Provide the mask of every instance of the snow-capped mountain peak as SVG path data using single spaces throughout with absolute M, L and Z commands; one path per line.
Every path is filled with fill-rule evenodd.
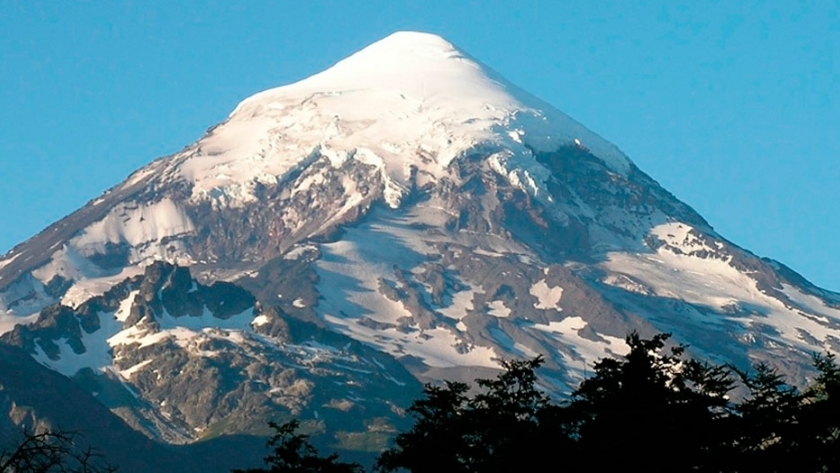
M 380 169 L 386 182 L 385 200 L 396 208 L 415 171 L 421 181 L 440 179 L 454 159 L 481 149 L 490 157 L 499 173 L 529 184 L 531 193 L 537 194 L 547 171 L 534 160 L 530 150 L 547 151 L 575 142 L 587 147 L 619 174 L 628 170 L 630 162 L 619 150 L 556 109 L 507 82 L 501 76 L 438 36 L 412 32 L 399 32 L 369 46 L 320 73 L 296 83 L 258 93 L 239 104 L 227 120 L 198 143 L 199 149 L 180 165 L 180 174 L 193 185 L 193 197 L 223 196 L 227 199 L 249 199 L 251 182 L 274 184 L 292 172 L 314 154 L 327 155 L 336 166 L 351 158 Z

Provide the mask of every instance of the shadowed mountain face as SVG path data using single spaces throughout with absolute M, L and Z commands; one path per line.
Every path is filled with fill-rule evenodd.
M 30 432 L 48 429 L 74 433 L 74 442 L 81 452 L 90 446 L 98 457 L 94 461 L 102 465 L 118 465 L 121 472 L 175 471 L 227 471 L 234 467 L 259 464 L 262 453 L 263 439 L 241 437 L 225 441 L 213 441 L 182 447 L 176 447 L 152 440 L 133 429 L 71 380 L 39 364 L 23 351 L 16 348 L 0 345 L 0 450 L 10 448 L 21 441 L 23 429 Z
M 55 304 L 41 311 L 36 323 L 18 326 L 1 337 L 3 343 L 20 347 L 43 366 L 63 374 L 138 431 L 151 438 L 173 443 L 187 443 L 243 433 L 257 435 L 266 433 L 268 420 L 295 417 L 307 422 L 307 427 L 320 439 L 341 449 L 344 436 L 354 436 L 364 444 L 383 445 L 389 434 L 405 424 L 403 410 L 420 391 L 420 384 L 394 359 L 347 337 L 291 317 L 276 308 L 264 309 L 249 292 L 231 283 L 217 282 L 205 287 L 192 279 L 188 269 L 159 262 L 147 266 L 143 275 L 120 282 L 101 296 L 94 297 L 74 308 Z
M 470 379 L 499 369 L 499 359 L 546 356 L 543 385 L 560 395 L 569 391 L 600 356 L 624 353 L 626 333 L 668 331 L 703 358 L 740 365 L 763 360 L 802 382 L 813 351 L 836 350 L 840 334 L 840 295 L 817 288 L 783 265 L 754 255 L 717 234 L 703 218 L 641 171 L 618 149 L 556 109 L 522 91 L 440 37 L 398 32 L 308 79 L 246 98 L 226 120 L 181 152 L 154 161 L 85 206 L 0 258 L 0 328 L 4 341 L 21 347 L 43 365 L 70 377 L 135 428 L 153 438 L 175 443 L 253 430 L 272 412 L 305 417 L 313 432 L 330 432 L 332 445 L 375 450 L 400 421 L 401 409 L 419 388 L 417 380 Z

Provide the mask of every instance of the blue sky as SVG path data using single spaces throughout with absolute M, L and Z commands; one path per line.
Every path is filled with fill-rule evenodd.
M 52 2 L 0 0 L 0 222 L 0 254 L 88 201 L 154 158 L 175 152 L 200 137 L 204 130 L 223 119 L 240 100 L 258 91 L 302 79 L 398 29 L 437 32 L 518 85 L 563 110 L 623 149 L 643 170 L 706 217 L 722 235 L 757 254 L 781 260 L 821 286 L 840 291 L 840 189 L 840 1 L 735 2 L 533 1 L 199 2 Z

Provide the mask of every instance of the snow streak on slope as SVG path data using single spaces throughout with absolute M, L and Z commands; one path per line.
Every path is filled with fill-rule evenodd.
M 12 330 L 17 325 L 24 325 L 32 323 L 36 321 L 39 314 L 35 313 L 29 316 L 22 317 L 13 315 L 9 315 L 1 313 L 4 309 L 0 306 L 0 334 L 2 334 Z
M 103 294 L 113 286 L 122 282 L 126 279 L 142 274 L 143 269 L 136 266 L 128 266 L 118 273 L 113 275 L 97 277 L 86 277 L 80 278 L 69 288 L 60 301 L 62 305 L 64 305 L 75 308 L 91 298 Z
M 0 269 L 1 269 L 15 261 L 20 255 L 21 254 L 16 254 L 10 257 L 11 253 L 7 253 L 7 254 L 2 256 L 7 258 L 9 258 L 2 261 L 0 261 Z
M 691 231 L 691 227 L 684 224 L 668 224 L 652 229 L 651 234 L 661 237 L 668 245 L 661 247 L 653 254 L 612 252 L 601 266 L 613 274 L 604 282 L 623 286 L 628 280 L 640 285 L 653 296 L 687 302 L 714 312 L 717 316 L 695 321 L 700 325 L 716 325 L 728 320 L 738 322 L 749 332 L 760 332 L 782 344 L 798 347 L 807 353 L 815 349 L 834 349 L 832 342 L 840 341 L 840 310 L 828 307 L 819 299 L 788 286 L 782 291 L 794 305 L 789 304 L 778 296 L 760 289 L 756 280 L 732 265 L 732 256 L 716 257 L 712 252 L 716 249 L 700 241 Z M 616 278 L 620 275 L 628 279 Z
M 322 245 L 323 258 L 317 263 L 319 279 L 318 289 L 322 296 L 318 310 L 325 321 L 340 332 L 370 344 L 398 358 L 406 355 L 420 358 L 426 365 L 435 367 L 474 366 L 498 367 L 494 350 L 484 347 L 474 347 L 466 352 L 458 349 L 459 341 L 451 329 L 442 326 L 424 329 L 414 326 L 405 326 L 400 319 L 413 317 L 403 301 L 389 299 L 380 293 L 380 282 L 394 280 L 394 267 L 411 268 L 420 264 L 424 257 L 399 241 L 399 232 L 386 225 L 363 226 L 359 229 L 349 228 L 340 242 Z
M 158 202 L 150 204 L 132 205 L 122 205 L 115 208 L 102 220 L 86 228 L 82 234 L 71 241 L 74 247 L 84 254 L 103 253 L 107 243 L 115 244 L 126 243 L 135 248 L 153 242 L 160 243 L 163 239 L 192 232 L 195 228 L 184 210 L 176 203 L 169 199 L 164 199 Z M 143 253 L 150 253 L 154 251 L 162 252 L 162 248 L 155 248 L 155 250 L 143 249 Z M 136 260 L 145 255 L 135 255 Z
M 601 340 L 597 341 L 582 337 L 578 333 L 588 325 L 581 317 L 569 317 L 559 322 L 552 322 L 545 325 L 537 324 L 532 328 L 549 334 L 558 341 L 571 348 L 573 355 L 569 355 L 563 352 L 560 353 L 569 369 L 579 379 L 584 379 L 586 375 L 586 370 L 591 368 L 599 359 L 610 356 L 621 356 L 629 353 L 629 347 L 623 339 L 615 337 L 596 334 Z

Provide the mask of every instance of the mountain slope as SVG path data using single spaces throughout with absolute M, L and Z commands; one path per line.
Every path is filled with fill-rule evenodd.
M 141 280 L 161 280 L 148 273 L 161 260 L 189 267 L 199 286 L 230 281 L 252 293 L 260 307 L 307 326 L 310 333 L 362 342 L 358 353 L 384 352 L 421 380 L 468 379 L 498 368 L 500 358 L 547 357 L 544 385 L 558 393 L 568 392 L 600 356 L 624 352 L 627 331 L 670 331 L 700 356 L 744 366 L 751 361 L 769 361 L 802 382 L 813 351 L 836 350 L 840 334 L 840 295 L 817 288 L 783 265 L 760 258 L 719 236 L 703 218 L 640 170 L 618 149 L 556 109 L 527 94 L 438 36 L 408 32 L 394 34 L 306 80 L 251 96 L 196 143 L 144 167 L 94 201 L 15 248 L 0 261 L 0 330 L 50 368 L 78 378 L 80 365 L 60 360 L 76 359 L 82 345 L 101 355 L 102 363 L 83 365 L 97 375 L 142 391 L 144 399 L 171 403 L 180 392 L 174 377 L 163 382 L 173 388 L 158 392 L 137 371 L 209 340 L 243 356 L 224 361 L 238 370 L 264 345 L 255 312 L 199 318 L 186 328 L 155 307 L 155 296 L 141 304 L 125 298 Z M 160 409 L 135 410 L 137 425 L 166 426 L 166 433 L 145 427 L 148 434 L 182 442 L 195 438 L 190 429 L 210 429 L 219 404 L 208 404 L 206 413 L 179 413 L 180 428 L 155 417 Z M 64 312 L 77 325 L 53 328 Z M 365 378 L 360 389 L 375 393 L 379 386 Z M 146 306 L 151 319 L 125 314 Z M 177 326 L 204 338 L 178 338 Z M 144 348 L 129 356 L 121 345 Z M 202 357 L 193 351 L 186 364 Z M 229 393 L 219 386 L 207 393 Z
M 15 443 L 20 428 L 32 430 L 40 428 L 61 429 L 78 433 L 76 440 L 82 452 L 88 444 L 99 454 L 103 455 L 102 462 L 120 466 L 120 471 L 170 471 L 180 468 L 192 471 L 189 460 L 174 450 L 150 440 L 132 429 L 68 379 L 39 365 L 22 350 L 0 345 L 0 450 Z M 131 445 L 132 449 L 126 449 L 125 445 Z
M 294 417 L 310 422 L 315 432 L 325 432 L 340 446 L 339 433 L 355 433 L 375 439 L 405 423 L 401 412 L 420 391 L 420 386 L 395 360 L 348 338 L 289 317 L 276 309 L 263 309 L 248 292 L 232 284 L 219 282 L 206 287 L 192 279 L 188 270 L 163 263 L 148 265 L 143 275 L 125 281 L 74 308 L 56 305 L 43 309 L 34 325 L 20 326 L 2 336 L 1 342 L 21 347 L 43 365 L 73 379 L 100 402 L 148 437 L 172 443 L 182 443 L 242 433 L 265 434 L 267 420 Z

